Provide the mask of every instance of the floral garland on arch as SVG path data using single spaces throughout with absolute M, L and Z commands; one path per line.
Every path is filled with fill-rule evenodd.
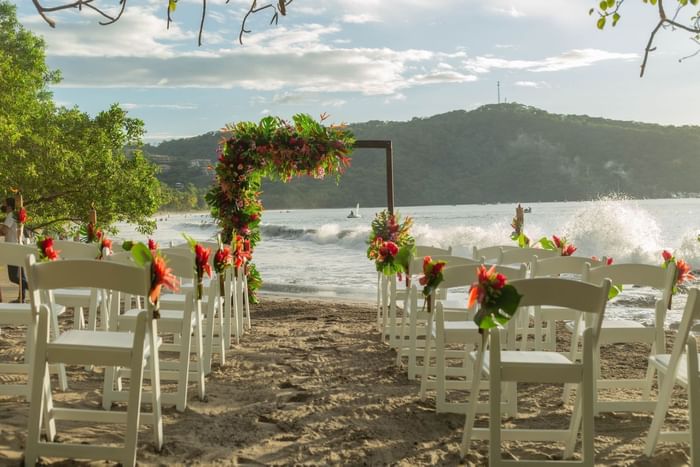
M 295 177 L 305 175 L 323 179 L 327 174 L 339 177 L 350 164 L 350 155 L 355 139 L 344 125 L 324 126 L 321 122 L 328 117 L 323 114 L 320 123 L 307 114 L 298 114 L 289 122 L 277 117 L 265 117 L 259 123 L 243 122 L 228 126 L 222 131 L 225 135 L 218 149 L 218 161 L 215 171 L 215 183 L 206 198 L 212 214 L 221 229 L 223 242 L 229 244 L 239 235 L 249 243 L 248 253 L 252 256 L 253 251 L 260 238 L 260 224 L 263 207 L 260 199 L 262 178 L 287 182 Z M 249 296 L 252 302 L 256 302 L 255 291 L 261 284 L 260 276 L 253 264 L 249 262 L 245 268 L 248 280 Z

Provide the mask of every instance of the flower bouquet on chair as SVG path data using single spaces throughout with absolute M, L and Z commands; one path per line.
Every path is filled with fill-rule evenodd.
M 167 265 L 166 261 L 158 250 L 151 250 L 142 241 L 131 245 L 130 250 L 135 263 L 142 267 L 149 263 L 151 264 L 151 286 L 148 298 L 154 307 L 154 318 L 159 318 L 159 298 L 161 290 L 163 286 L 175 293 L 179 288 L 179 282 Z
M 191 237 L 185 234 L 182 235 L 188 243 L 195 256 L 195 266 L 194 264 L 196 281 L 197 300 L 201 300 L 203 297 L 203 281 L 205 273 L 211 279 L 212 269 L 209 263 L 209 258 L 211 251 L 210 249 L 203 246 Z
M 415 240 L 409 233 L 414 221 L 408 216 L 402 223 L 400 214 L 393 214 L 385 210 L 378 213 L 372 222 L 370 236 L 368 240 L 367 258 L 375 262 L 377 271 L 387 275 L 403 273 L 410 274 L 408 270 L 410 262 L 416 251 Z
M 432 313 L 433 301 L 431 297 L 437 289 L 444 279 L 442 271 L 446 265 L 446 261 L 433 261 L 430 256 L 425 256 L 423 263 L 423 275 L 419 280 L 420 285 L 424 285 L 422 293 L 425 298 L 425 303 L 427 303 L 428 313 Z
M 483 264 L 477 268 L 477 281 L 473 283 L 470 289 L 467 308 L 471 308 L 477 302 L 479 307 L 474 319 L 479 328 L 479 332 L 500 326 L 505 326 L 516 312 L 522 297 L 512 285 L 507 284 L 507 277 L 501 273 L 497 273 L 494 265 L 488 270 Z

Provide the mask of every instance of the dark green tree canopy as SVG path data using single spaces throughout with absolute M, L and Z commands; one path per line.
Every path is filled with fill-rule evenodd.
M 117 221 L 135 222 L 142 230 L 152 230 L 153 224 L 149 218 L 158 208 L 160 200 L 160 186 L 156 178 L 156 168 L 137 151 L 127 154 L 125 146 L 139 147 L 143 133 L 143 124 L 140 120 L 131 118 L 117 104 L 93 117 L 75 108 L 55 107 L 48 86 L 59 81 L 61 75 L 45 66 L 45 43 L 18 23 L 14 6 L 5 1 L 0 1 L 0 191 L 7 195 L 17 189 L 23 194 L 29 217 L 27 228 L 71 229 L 77 223 L 86 222 L 89 209 L 93 207 L 98 211 L 100 225 L 107 226 Z

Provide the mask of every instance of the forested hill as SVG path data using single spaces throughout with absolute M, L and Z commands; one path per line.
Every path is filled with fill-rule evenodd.
M 700 127 L 676 127 L 555 114 L 517 104 L 486 105 L 472 111 L 455 111 L 405 122 L 372 121 L 350 125 L 357 139 L 392 139 L 394 150 L 395 192 L 397 205 L 457 204 L 491 202 L 574 200 L 588 199 L 610 192 L 623 192 L 636 197 L 665 197 L 678 193 L 700 192 Z M 358 202 L 363 206 L 380 206 L 386 204 L 384 151 L 378 150 L 358 150 L 353 153 L 352 165 L 337 187 L 334 180 L 297 180 L 287 184 L 265 182 L 263 200 L 267 208 L 336 207 L 352 207 Z M 214 160 L 218 134 L 210 133 L 197 137 L 166 142 L 145 149 L 148 153 L 169 155 L 181 161 L 199 158 Z M 212 178 L 202 174 L 193 180 L 205 185 Z M 174 174 L 187 183 L 192 173 Z M 170 183 L 174 181 L 164 173 L 164 179 Z

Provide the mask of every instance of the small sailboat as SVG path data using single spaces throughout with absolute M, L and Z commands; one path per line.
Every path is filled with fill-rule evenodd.
M 351 210 L 347 217 L 348 218 L 361 218 L 361 216 L 359 212 L 359 203 L 357 203 L 355 210 Z

